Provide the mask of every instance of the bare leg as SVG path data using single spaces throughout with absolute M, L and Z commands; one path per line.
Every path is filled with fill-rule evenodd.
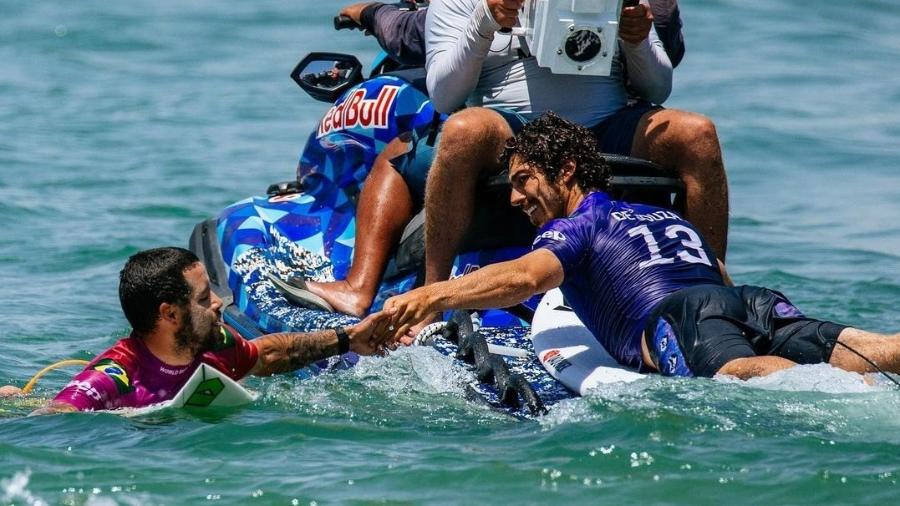
M 412 217 L 413 203 L 408 186 L 390 163 L 391 159 L 404 153 L 408 143 L 396 138 L 382 152 L 377 158 L 361 192 L 356 217 L 356 238 L 351 265 L 346 280 L 324 283 L 307 281 L 307 289 L 326 300 L 337 311 L 361 317 L 370 307 L 375 296 L 391 251 L 398 241 L 404 227 Z
M 833 366 L 850 371 L 863 373 L 868 372 L 876 372 L 876 369 L 860 357 L 840 344 L 842 343 L 857 351 L 876 364 L 883 370 L 895 373 L 900 373 L 900 334 L 886 335 L 869 332 L 853 328 L 848 328 L 841 331 L 829 362 Z
M 476 185 L 480 174 L 500 171 L 498 157 L 507 139 L 513 135 L 508 123 L 497 112 L 482 108 L 469 108 L 456 113 L 449 118 L 443 127 L 441 138 L 427 179 L 425 199 L 426 219 L 425 239 L 426 251 L 425 285 L 449 278 L 453 261 L 473 216 Z
M 724 375 L 733 376 L 743 380 L 755 377 L 765 376 L 769 374 L 795 366 L 796 363 L 787 359 L 775 356 L 757 356 L 734 359 L 728 362 L 717 371 L 717 375 Z
M 646 112 L 638 124 L 633 141 L 632 155 L 650 160 L 676 171 L 685 182 L 687 197 L 686 218 L 698 228 L 720 258 L 724 260 L 727 247 L 728 215 L 728 186 L 719 141 L 714 124 L 707 118 L 699 114 L 669 109 Z
M 483 108 L 468 108 L 454 114 L 445 122 L 435 157 L 426 182 L 425 203 L 426 217 L 425 240 L 425 285 L 448 279 L 451 273 L 452 264 L 474 214 L 476 185 L 481 174 L 494 173 L 501 171 L 498 159 L 507 139 L 513 135 L 508 123 L 496 112 Z M 423 328 L 436 319 L 438 315 L 432 315 L 409 329 L 407 336 L 414 336 Z

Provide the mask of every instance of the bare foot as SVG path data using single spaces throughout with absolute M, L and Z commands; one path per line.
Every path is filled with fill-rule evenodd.
M 352 286 L 344 280 L 331 282 L 318 282 L 307 280 L 306 285 L 307 290 L 327 301 L 336 311 L 344 313 L 361 318 L 365 315 L 371 304 L 371 299 L 367 299 L 360 291 Z

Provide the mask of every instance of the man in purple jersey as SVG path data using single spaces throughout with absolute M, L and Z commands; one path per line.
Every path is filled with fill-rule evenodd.
M 807 318 L 780 293 L 760 287 L 726 285 L 724 268 L 695 227 L 674 212 L 660 208 L 611 200 L 605 192 L 610 174 L 589 130 L 549 113 L 529 124 L 507 144 L 500 162 L 509 166 L 512 204 L 522 209 L 539 229 L 531 252 L 516 260 L 490 265 L 460 278 L 430 285 L 387 300 L 384 307 L 399 335 L 434 312 L 452 309 L 474 309 L 512 306 L 537 293 L 560 287 L 569 304 L 595 337 L 618 362 L 626 366 L 680 376 L 711 376 L 722 373 L 746 379 L 797 365 L 826 362 L 849 371 L 870 372 L 878 368 L 900 373 L 900 334 L 887 336 Z
M 377 339 L 373 332 L 383 315 L 374 315 L 350 327 L 310 333 L 289 333 L 269 334 L 249 342 L 221 321 L 222 300 L 211 290 L 206 269 L 192 252 L 181 248 L 158 248 L 137 253 L 130 258 L 120 274 L 119 295 L 124 314 L 133 328 L 132 334 L 98 356 L 80 373 L 45 407 L 37 410 L 34 414 L 141 407 L 172 399 L 202 362 L 237 380 L 247 375 L 268 375 L 294 370 L 314 361 L 350 351 L 365 355 L 376 353 L 389 341 L 386 334 Z M 7 395 L 21 393 L 18 389 L 5 387 L 0 393 Z

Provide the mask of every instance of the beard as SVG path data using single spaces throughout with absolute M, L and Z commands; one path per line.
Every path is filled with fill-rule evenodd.
M 196 328 L 192 312 L 187 311 L 181 325 L 174 334 L 175 345 L 178 350 L 189 350 L 194 357 L 214 348 L 219 332 L 219 328 L 218 324 L 214 323 L 203 329 Z

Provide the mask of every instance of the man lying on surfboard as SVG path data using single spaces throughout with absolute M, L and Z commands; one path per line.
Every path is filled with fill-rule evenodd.
M 119 295 L 124 313 L 134 332 L 97 357 L 80 373 L 46 406 L 33 414 L 143 407 L 171 399 L 202 363 L 208 364 L 236 381 L 247 375 L 268 375 L 294 370 L 317 360 L 352 351 L 362 355 L 369 355 L 380 351 L 389 340 L 386 333 L 380 339 L 373 334 L 377 324 L 385 317 L 381 314 L 373 315 L 350 327 L 310 333 L 283 333 L 266 335 L 249 342 L 221 321 L 222 300 L 211 291 L 207 270 L 193 253 L 182 248 L 166 247 L 139 252 L 130 258 L 120 274 Z
M 783 294 L 757 286 L 729 286 L 724 268 L 695 227 L 674 212 L 655 207 L 611 200 L 604 192 L 610 173 L 589 131 L 549 113 L 529 124 L 507 144 L 500 160 L 510 168 L 511 204 L 521 208 L 539 229 L 532 252 L 516 260 L 490 265 L 454 280 L 437 283 L 388 299 L 383 307 L 391 317 L 389 329 L 401 337 L 407 329 L 437 311 L 512 306 L 537 293 L 560 287 L 569 305 L 608 352 L 622 365 L 677 376 L 709 376 L 725 374 L 743 378 L 764 375 L 798 364 L 827 363 L 849 371 L 870 372 L 880 369 L 900 373 L 900 334 L 886 336 L 805 317 Z

